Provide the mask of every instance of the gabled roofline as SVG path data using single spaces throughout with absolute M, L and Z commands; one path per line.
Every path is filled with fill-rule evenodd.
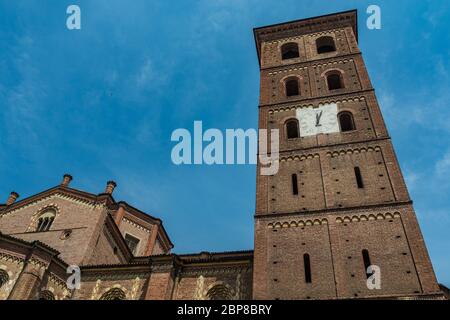
M 36 194 L 20 200 L 8 206 L 4 205 L 0 215 L 12 211 L 36 201 L 41 198 L 49 196 L 55 194 L 59 192 L 69 194 L 87 201 L 91 201 L 93 203 L 104 202 L 115 203 L 114 199 L 111 195 L 107 194 L 101 194 L 97 195 L 76 189 L 70 188 L 59 185 L 43 191 Z
M 107 193 L 94 194 L 65 186 L 59 185 L 36 194 L 20 200 L 8 206 L 4 204 L 0 205 L 0 216 L 36 201 L 42 198 L 50 196 L 57 193 L 61 193 L 80 198 L 93 204 L 98 203 L 105 203 L 106 206 L 111 209 L 116 209 L 120 206 L 122 206 L 130 213 L 145 221 L 159 226 L 159 232 L 169 250 L 173 248 L 174 246 L 169 237 L 163 225 L 162 220 L 154 217 L 130 205 L 124 201 L 116 202 L 112 195 Z
M 157 224 L 159 227 L 159 232 L 169 250 L 175 247 L 174 246 L 174 245 L 170 239 L 164 227 L 163 222 L 161 219 L 157 218 L 146 213 L 132 206 L 126 202 L 125 201 L 121 201 L 115 204 L 118 206 L 123 206 L 126 211 L 135 215 L 143 220 L 153 224 Z

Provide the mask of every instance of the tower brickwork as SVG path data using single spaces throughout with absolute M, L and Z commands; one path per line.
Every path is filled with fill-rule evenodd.
M 255 240 L 253 292 L 256 299 L 317 299 L 420 296 L 437 293 L 439 289 L 407 189 L 367 71 L 358 44 L 356 10 L 254 29 L 260 67 L 259 128 L 264 129 L 279 129 L 280 159 L 278 174 L 270 176 L 260 175 L 260 163 L 258 167 L 255 225 Z M 376 266 L 380 268 L 381 289 L 369 289 L 367 285 L 367 266 Z

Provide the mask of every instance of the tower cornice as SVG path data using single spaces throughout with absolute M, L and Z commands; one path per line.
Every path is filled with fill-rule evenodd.
M 260 63 L 261 49 L 261 42 L 270 41 L 289 37 L 294 35 L 298 36 L 299 35 L 308 34 L 323 31 L 330 30 L 330 28 L 341 28 L 350 26 L 353 30 L 357 41 L 358 39 L 357 9 L 353 10 L 303 19 L 255 28 L 253 30 L 259 63 Z

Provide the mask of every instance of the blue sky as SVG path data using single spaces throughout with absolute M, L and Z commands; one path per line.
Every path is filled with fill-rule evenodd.
M 361 1 L 297 0 L 293 1 L 243 0 L 154 1 L 142 0 L 39 1 L 0 0 L 0 195 L 5 200 L 12 189 L 19 192 L 23 198 L 58 184 L 66 171 L 74 176 L 73 187 L 96 193 L 103 192 L 107 180 L 112 179 L 119 183 L 114 196 L 163 219 L 177 253 L 251 249 L 253 245 L 253 218 L 255 199 L 255 166 L 174 166 L 171 161 L 171 132 L 178 128 L 193 128 L 193 120 L 202 120 L 204 128 L 256 128 L 259 83 L 258 66 L 252 31 L 254 27 L 357 8 L 360 16 L 360 45 L 412 196 L 421 226 L 439 281 L 450 286 L 449 230 L 450 226 L 450 35 L 447 23 L 450 19 L 450 2 L 433 0 Z M 371 4 L 378 4 L 382 10 L 382 30 L 370 31 L 365 27 L 366 9 Z M 66 30 L 66 7 L 71 4 L 80 5 L 82 13 L 82 31 Z

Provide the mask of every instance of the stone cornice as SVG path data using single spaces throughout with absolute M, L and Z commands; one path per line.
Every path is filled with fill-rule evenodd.
M 347 100 L 358 98 L 360 99 L 363 98 L 365 99 L 365 94 L 370 93 L 374 93 L 376 89 L 370 88 L 371 89 L 348 91 L 336 94 L 324 95 L 314 97 L 310 97 L 289 101 L 277 102 L 266 104 L 261 104 L 257 107 L 262 108 L 270 108 L 276 110 L 282 108 L 299 106 L 301 105 L 305 107 L 328 103 L 337 102 L 341 102 Z M 317 101 L 321 101 L 318 104 Z
M 280 72 L 284 72 L 286 70 L 298 70 L 303 69 L 314 68 L 326 65 L 333 64 L 336 62 L 344 62 L 355 61 L 353 59 L 363 55 L 361 52 L 354 52 L 352 53 L 336 55 L 331 57 L 330 56 L 322 58 L 318 58 L 311 60 L 299 61 L 287 64 L 270 66 L 261 68 L 260 70 L 271 74 Z
M 337 215 L 341 214 L 345 212 L 354 211 L 365 210 L 391 208 L 391 212 L 395 208 L 399 208 L 413 205 L 413 201 L 409 200 L 410 201 L 394 201 L 386 203 L 382 203 L 369 205 L 348 207 L 337 207 L 321 209 L 296 212 L 269 213 L 256 213 L 254 216 L 255 219 L 269 219 L 286 217 L 293 216 L 300 216 L 309 217 L 307 218 L 313 221 L 315 217 L 320 218 L 324 214 L 333 214 Z

